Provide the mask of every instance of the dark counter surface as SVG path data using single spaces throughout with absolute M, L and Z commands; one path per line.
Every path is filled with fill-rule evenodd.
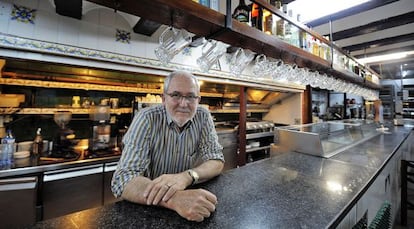
M 281 154 L 273 157 L 248 164 L 242 167 L 227 171 L 218 177 L 199 186 L 211 191 L 217 195 L 218 202 L 216 211 L 211 217 L 200 223 L 186 221 L 173 211 L 157 207 L 139 205 L 123 201 L 97 208 L 79 212 L 58 218 L 37 223 L 33 228 L 324 228 L 336 223 L 345 213 L 346 209 L 365 188 L 370 181 L 382 168 L 384 164 L 392 155 L 410 133 L 411 129 L 401 127 L 391 128 L 392 134 L 382 134 L 347 150 L 329 159 L 322 158 L 294 152 Z
M 121 155 L 114 155 L 105 157 L 88 159 L 75 159 L 59 161 L 43 161 L 32 157 L 20 159 L 15 159 L 13 164 L 11 168 L 5 169 L 0 169 L 0 178 L 5 178 L 10 177 L 30 175 L 36 174 L 63 169 L 74 168 L 84 166 L 114 162 L 118 161 Z

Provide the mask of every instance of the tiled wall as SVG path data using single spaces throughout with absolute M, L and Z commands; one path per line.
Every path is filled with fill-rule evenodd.
M 116 12 L 112 9 L 102 7 L 85 1 L 83 5 L 82 19 L 81 20 L 59 15 L 55 11 L 54 0 L 0 0 L 0 33 L 38 41 L 44 41 L 49 43 L 63 45 L 100 51 L 147 59 L 157 61 L 153 50 L 158 46 L 158 37 L 166 27 L 164 25 L 159 29 L 150 37 L 134 33 L 132 29 L 138 20 L 138 17 L 120 12 Z M 185 63 L 185 65 L 196 67 L 196 58 L 193 57 L 201 54 L 201 48 L 188 48 L 173 59 L 173 63 L 180 64 Z M 28 11 L 31 15 L 23 14 Z

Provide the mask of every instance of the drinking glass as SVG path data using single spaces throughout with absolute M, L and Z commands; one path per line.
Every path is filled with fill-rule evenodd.
M 168 64 L 174 57 L 176 55 L 182 50 L 189 45 L 192 41 L 191 35 L 187 31 L 183 29 L 176 29 L 172 27 L 167 27 L 162 33 L 159 38 L 159 46 L 154 51 L 156 56 L 162 63 L 164 65 Z
M 273 80 L 274 80 L 278 81 L 280 78 L 282 70 L 283 71 L 282 69 L 284 64 L 282 60 L 278 59 L 278 60 L 272 63 L 272 68 L 273 70 L 271 75 Z
M 253 67 L 253 74 L 258 77 L 263 78 L 270 76 L 271 74 L 274 70 L 274 64 L 270 61 L 268 60 L 264 54 L 261 54 L 256 57 L 255 64 Z
M 229 69 L 230 67 L 230 72 L 235 76 L 240 76 L 240 75 L 245 68 L 249 63 L 249 62 L 253 60 L 254 56 L 254 54 L 252 51 L 248 50 L 243 50 L 242 48 L 238 48 L 236 52 L 233 53 L 231 57 L 230 64 Z
M 208 41 L 203 45 L 202 50 L 202 56 L 197 59 L 197 63 L 202 71 L 204 72 L 208 72 L 211 67 L 215 64 L 226 51 L 226 46 L 224 43 L 217 41 Z

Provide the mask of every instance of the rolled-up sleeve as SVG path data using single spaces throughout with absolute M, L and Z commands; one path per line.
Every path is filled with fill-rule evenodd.
M 204 128 L 201 129 L 201 135 L 200 142 L 198 150 L 201 154 L 202 159 L 203 161 L 212 160 L 220 160 L 224 162 L 223 149 L 218 140 L 218 136 L 216 131 L 215 128 L 213 120 L 210 113 L 207 110 L 205 113 L 205 122 Z
M 144 140 L 150 135 L 151 127 L 148 121 L 143 114 L 138 113 L 131 124 L 128 130 L 123 139 L 124 148 L 116 170 L 114 173 L 111 184 L 111 189 L 113 193 L 117 198 L 121 196 L 125 186 L 130 180 L 137 176 L 144 175 L 148 168 L 149 162 L 149 141 Z

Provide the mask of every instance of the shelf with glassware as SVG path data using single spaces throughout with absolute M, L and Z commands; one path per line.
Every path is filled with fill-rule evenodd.
M 143 0 L 142 4 L 146 5 L 145 9 L 136 5 L 134 1 L 126 0 L 116 9 L 131 14 L 141 17 L 147 18 L 156 22 L 176 28 L 184 29 L 196 35 L 195 37 L 204 37 L 208 40 L 212 39 L 223 42 L 233 47 L 239 47 L 250 50 L 257 54 L 263 54 L 270 58 L 279 59 L 288 64 L 309 70 L 309 79 L 315 71 L 320 75 L 323 81 L 331 81 L 338 80 L 337 84 L 341 85 L 336 88 L 345 88 L 351 90 L 358 90 L 358 93 L 365 93 L 364 89 L 370 89 L 377 90 L 379 87 L 378 76 L 368 68 L 358 64 L 358 69 L 364 69 L 356 74 L 354 72 L 356 64 L 354 59 L 334 44 L 317 34 L 268 3 L 262 0 L 253 0 L 253 2 L 258 4 L 267 10 L 272 14 L 288 22 L 300 31 L 305 33 L 308 38 L 314 37 L 316 43 L 321 43 L 319 49 L 315 49 L 316 45 L 312 46 L 312 53 L 295 46 L 276 36 L 272 36 L 231 18 L 231 6 L 227 5 L 225 14 L 208 8 L 189 0 L 185 1 L 179 0 L 156 0 L 152 1 L 148 0 Z M 113 4 L 103 0 L 90 0 L 91 2 L 111 8 L 113 8 Z M 360 86 L 350 86 L 344 87 L 345 85 L 350 83 Z M 341 69 L 336 66 L 342 66 L 342 59 L 344 67 L 348 68 Z M 331 56 L 335 54 L 339 56 L 336 58 Z M 375 95 L 377 93 L 373 93 L 369 96 Z M 230 4 L 231 0 L 226 3 Z

